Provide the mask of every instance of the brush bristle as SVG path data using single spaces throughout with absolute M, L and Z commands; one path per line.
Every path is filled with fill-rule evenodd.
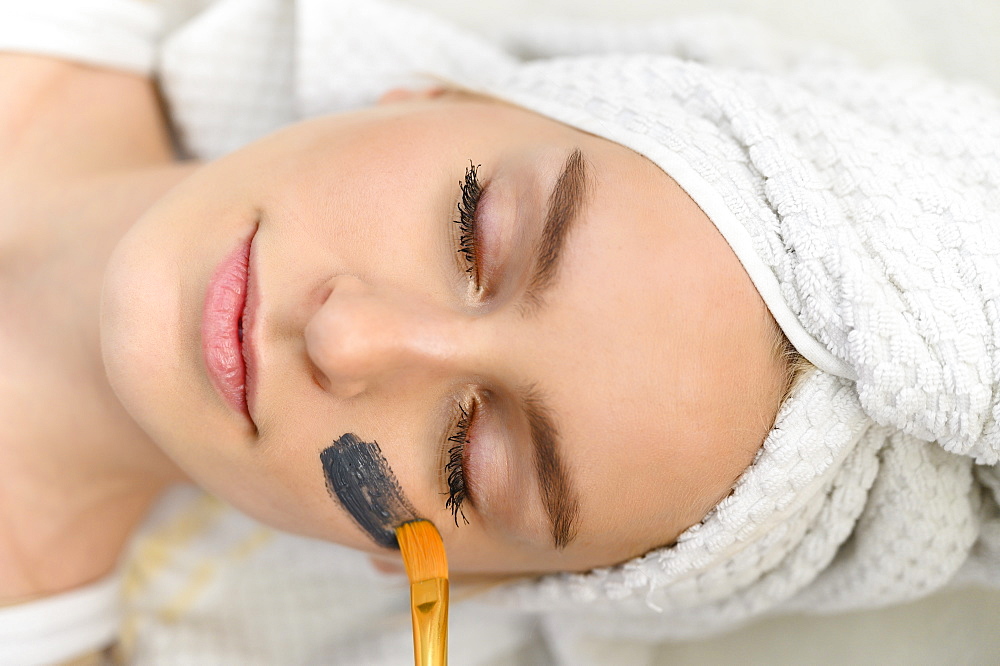
M 446 555 L 442 540 L 436 528 L 430 521 L 421 519 L 405 523 L 396 528 L 396 534 L 409 580 L 412 583 L 433 578 L 447 578 L 448 574 Z

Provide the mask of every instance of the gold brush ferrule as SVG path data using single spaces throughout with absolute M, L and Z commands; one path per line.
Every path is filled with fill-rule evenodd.
M 447 662 L 448 578 L 433 578 L 411 584 L 411 612 L 413 628 L 415 666 L 446 666 Z

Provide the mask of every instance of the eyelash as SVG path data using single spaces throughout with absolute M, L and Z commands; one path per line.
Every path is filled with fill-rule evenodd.
M 452 513 L 456 526 L 459 526 L 459 515 L 465 525 L 469 522 L 464 513 L 463 505 L 468 497 L 467 481 L 463 461 L 469 430 L 476 413 L 476 404 L 474 400 L 469 410 L 459 404 L 460 415 L 454 431 L 447 440 L 450 445 L 444 470 L 448 488 L 445 506 Z M 476 234 L 476 210 L 483 191 L 478 175 L 478 170 L 482 165 L 474 165 L 470 159 L 464 178 L 460 183 L 461 198 L 458 204 L 458 219 L 453 221 L 460 229 L 457 251 L 466 264 L 465 272 L 470 275 L 475 285 L 479 286 Z
M 470 274 L 477 287 L 479 283 L 478 268 L 478 250 L 476 240 L 476 210 L 482 194 L 482 188 L 478 176 L 478 170 L 481 165 L 473 165 L 471 161 L 466 171 L 464 181 L 460 183 L 461 199 L 458 205 L 458 219 L 454 221 L 459 227 L 460 233 L 457 251 L 464 258 L 466 265 L 466 273 Z
M 457 405 L 462 415 L 458 418 L 454 433 L 447 440 L 451 445 L 448 451 L 448 461 L 445 466 L 445 472 L 448 488 L 448 498 L 445 505 L 452 513 L 456 526 L 460 514 L 465 525 L 469 523 L 465 515 L 462 507 L 468 496 L 467 482 L 463 463 L 464 459 L 465 447 L 469 442 L 468 437 L 469 430 L 476 413 L 476 404 L 474 400 L 468 411 L 461 404 Z

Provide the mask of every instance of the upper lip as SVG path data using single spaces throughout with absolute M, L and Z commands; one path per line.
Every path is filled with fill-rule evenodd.
M 247 275 L 246 294 L 241 320 L 242 324 L 243 338 L 241 346 L 245 369 L 244 391 L 248 410 L 251 421 L 256 427 L 256 422 L 254 418 L 256 401 L 256 390 L 258 383 L 257 369 L 259 366 L 256 345 L 256 315 L 259 305 L 260 294 L 258 286 L 259 281 L 256 266 L 256 246 L 253 242 L 257 231 L 256 227 L 251 241 Z

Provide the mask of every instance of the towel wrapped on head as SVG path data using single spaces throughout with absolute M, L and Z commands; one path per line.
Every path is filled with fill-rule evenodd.
M 863 70 L 847 56 L 774 39 L 767 31 L 744 20 L 702 19 L 636 28 L 553 26 L 524 32 L 506 46 L 387 2 L 329 3 L 300 1 L 293 63 L 277 63 L 274 90 L 285 101 L 268 106 L 268 128 L 231 122 L 263 96 L 259 90 L 226 97 L 234 107 L 190 105 L 174 113 L 183 142 L 194 155 L 217 156 L 297 117 L 367 105 L 390 86 L 445 80 L 511 102 L 629 147 L 656 163 L 696 201 L 730 244 L 788 339 L 816 367 L 795 386 L 756 458 L 726 499 L 673 543 L 617 567 L 517 583 L 490 593 L 494 600 L 545 613 L 553 635 L 652 639 L 706 635 L 765 613 L 792 610 L 824 612 L 880 606 L 920 597 L 957 580 L 1000 584 L 1000 101 L 974 86 L 945 83 L 909 69 Z M 173 69 L 168 58 L 162 76 L 167 97 L 181 97 L 199 85 L 197 71 Z M 170 53 L 185 55 L 183 30 L 174 37 Z M 288 36 L 290 22 L 274 21 L 277 42 Z
M 775 608 L 829 611 L 880 606 L 925 595 L 951 581 L 971 556 L 993 562 L 994 582 L 1000 582 L 999 541 L 976 540 L 997 536 L 1000 436 L 1000 101 L 982 90 L 943 83 L 908 70 L 867 71 L 823 54 L 761 70 L 646 53 L 543 60 L 521 66 L 483 90 L 632 148 L 665 169 L 705 211 L 736 253 L 787 337 L 817 367 L 793 390 L 757 457 L 725 500 L 673 544 L 620 566 L 583 575 L 552 577 L 512 592 L 518 602 L 563 610 L 561 623 L 604 633 L 671 636 L 705 634 Z M 592 625 L 578 621 L 593 614 L 605 616 Z

